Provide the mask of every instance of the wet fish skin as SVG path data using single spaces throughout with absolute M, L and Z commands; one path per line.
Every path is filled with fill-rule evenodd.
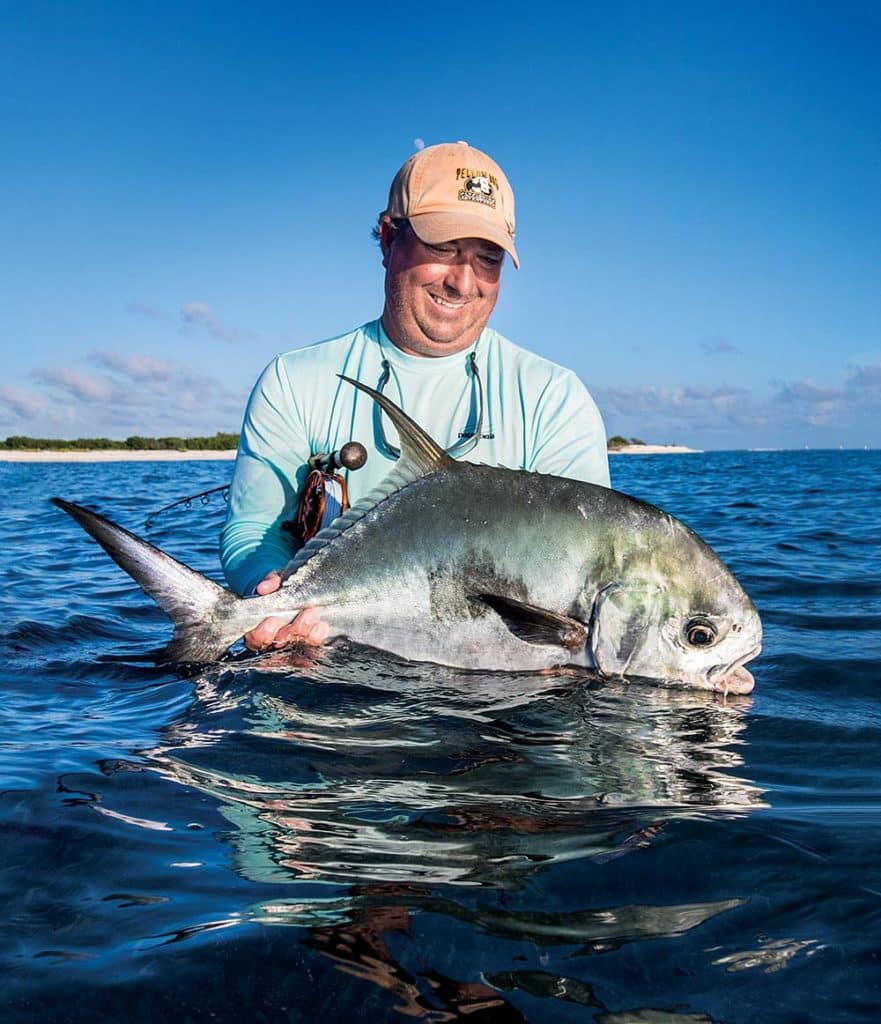
M 715 689 L 716 667 L 729 668 L 758 650 L 762 630 L 752 603 L 716 555 L 682 523 L 652 507 L 614 491 L 585 483 L 523 472 L 454 463 L 408 485 L 316 553 L 285 581 L 289 606 L 322 606 L 332 631 L 411 658 L 478 669 L 537 670 L 570 663 L 598 669 L 607 676 L 637 676 Z M 543 643 L 522 640 L 525 618 L 515 619 L 517 602 L 550 616 Z M 706 649 L 688 647 L 683 631 L 695 618 L 713 624 L 720 639 Z M 563 636 L 552 642 L 558 616 L 586 638 L 581 648 L 573 649 Z M 515 605 L 515 612 L 506 617 L 499 598 Z
M 684 524 L 657 508 L 605 487 L 540 474 L 455 462 L 390 400 L 356 381 L 350 382 L 379 403 L 398 429 L 403 454 L 383 485 L 305 545 L 285 570 L 281 590 L 263 597 L 240 599 L 105 518 L 59 498 L 53 501 L 76 519 L 173 619 L 176 634 L 164 653 L 165 660 L 204 661 L 217 660 L 233 642 L 268 615 L 292 615 L 304 607 L 320 607 L 332 633 L 409 658 L 471 669 L 532 671 L 574 663 L 607 676 L 641 677 L 658 682 L 735 692 L 752 690 L 752 676 L 741 666 L 761 649 L 761 623 L 753 604 L 722 561 Z

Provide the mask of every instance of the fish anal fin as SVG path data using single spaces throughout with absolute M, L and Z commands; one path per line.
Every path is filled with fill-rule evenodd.
M 490 607 L 498 614 L 512 634 L 524 642 L 539 645 L 551 645 L 573 650 L 585 645 L 587 638 L 587 630 L 581 622 L 572 618 L 510 598 L 481 592 L 472 598 Z

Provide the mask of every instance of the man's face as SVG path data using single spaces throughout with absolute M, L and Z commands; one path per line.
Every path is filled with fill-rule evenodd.
M 410 354 L 433 357 L 453 354 L 466 349 L 474 343 L 486 324 L 497 300 L 504 251 L 490 241 L 474 238 L 459 239 L 438 245 L 430 245 L 420 240 L 409 224 L 397 230 L 385 215 L 380 223 L 380 239 L 386 271 L 383 325 L 391 340 L 402 350 Z

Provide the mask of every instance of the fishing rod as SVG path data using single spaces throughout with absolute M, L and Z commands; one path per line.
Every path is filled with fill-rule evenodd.
M 156 517 L 169 510 L 182 505 L 187 511 L 191 508 L 194 501 L 199 499 L 202 506 L 209 505 L 211 495 L 220 492 L 224 502 L 228 502 L 230 484 L 224 484 L 199 493 L 183 497 L 149 514 L 145 521 L 145 528 L 149 529 L 153 527 Z
M 301 544 L 348 507 L 348 501 L 345 482 L 335 471 L 344 469 L 356 470 L 365 464 L 367 457 L 366 447 L 358 442 L 348 442 L 338 450 L 330 453 L 324 452 L 310 456 L 308 462 L 309 474 L 306 480 L 295 520 L 282 526 L 296 535 Z M 188 511 L 197 499 L 204 506 L 208 505 L 213 494 L 220 493 L 223 501 L 228 503 L 230 484 L 224 484 L 201 492 L 180 498 L 149 514 L 145 521 L 145 529 L 151 529 L 159 515 L 182 505 Z

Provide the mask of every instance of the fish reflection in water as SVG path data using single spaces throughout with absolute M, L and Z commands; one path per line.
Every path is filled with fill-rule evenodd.
M 509 907 L 507 897 L 553 865 L 580 860 L 600 864 L 649 846 L 672 821 L 711 815 L 741 815 L 764 805 L 762 790 L 737 774 L 748 696 L 723 701 L 717 695 L 620 683 L 597 683 L 569 676 L 474 674 L 392 661 L 372 652 L 345 649 L 326 652 L 313 665 L 294 667 L 289 654 L 244 660 L 195 679 L 196 700 L 146 760 L 166 777 L 211 795 L 233 828 L 221 837 L 233 848 L 236 871 L 251 881 L 292 886 L 294 890 L 252 908 L 252 921 L 310 928 L 308 943 L 354 974 L 394 992 L 407 1013 L 429 1017 L 439 1002 L 450 1020 L 486 1006 L 520 1019 L 499 991 L 568 984 L 566 999 L 602 1007 L 584 982 L 529 971 L 488 974 L 493 986 L 456 980 L 426 966 L 421 985 L 394 957 L 387 939 L 393 933 L 410 931 L 413 915 L 428 913 L 466 921 L 486 934 L 549 946 L 577 943 L 583 953 L 598 953 L 631 942 L 683 934 L 741 902 L 735 899 L 676 905 L 599 906 L 535 911 Z M 471 891 L 495 894 L 490 901 L 462 897 Z

